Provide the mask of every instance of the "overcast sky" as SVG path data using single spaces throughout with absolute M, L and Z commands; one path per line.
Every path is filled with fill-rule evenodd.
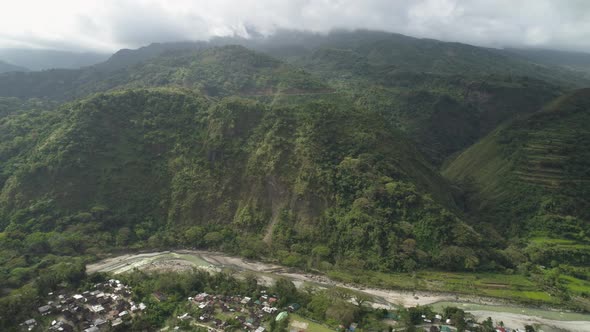
M 0 47 L 28 47 L 79 50 L 96 50 L 110 52 L 123 48 L 134 48 L 154 42 L 186 40 L 200 40 L 219 35 L 246 34 L 246 27 L 253 27 L 265 34 L 272 33 L 276 28 L 303 29 L 322 32 L 335 28 L 363 28 L 390 31 L 417 37 L 425 37 L 494 47 L 519 46 L 565 49 L 590 52 L 590 0 L 191 0 L 0 0 Z

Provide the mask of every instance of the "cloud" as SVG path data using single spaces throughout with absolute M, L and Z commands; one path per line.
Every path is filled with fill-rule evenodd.
M 254 29 L 264 34 L 270 34 L 278 28 L 326 31 L 337 28 L 360 28 L 382 30 L 401 33 L 413 36 L 463 42 L 490 47 L 523 46 L 571 49 L 590 52 L 590 1 L 584 0 L 329 0 L 293 0 L 287 1 L 265 0 L 174 0 L 54 0 L 50 1 L 20 0 L 3 3 L 0 18 L 0 47 L 30 47 L 113 51 L 125 47 L 137 47 L 154 42 L 207 39 L 214 36 L 245 35 Z

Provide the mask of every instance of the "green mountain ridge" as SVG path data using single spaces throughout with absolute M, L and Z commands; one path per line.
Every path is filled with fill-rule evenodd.
M 118 70 L 106 70 L 99 66 L 76 70 L 54 70 L 26 73 L 6 73 L 0 77 L 0 96 L 26 98 L 47 98 L 63 101 L 82 97 L 89 94 L 123 88 L 136 87 L 177 86 L 192 87 L 213 96 L 244 93 L 260 91 L 292 89 L 325 89 L 326 87 L 317 79 L 305 72 L 264 54 L 254 52 L 243 47 L 232 45 L 216 48 L 210 48 L 198 51 L 178 51 Z

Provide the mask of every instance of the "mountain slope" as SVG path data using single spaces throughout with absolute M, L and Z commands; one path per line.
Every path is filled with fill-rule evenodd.
M 11 170 L 0 195 L 0 208 L 5 232 L 44 232 L 89 229 L 100 235 L 86 243 L 88 247 L 150 242 L 151 246 L 171 244 L 224 249 L 248 255 L 268 254 L 268 246 L 284 264 L 305 265 L 316 246 L 327 245 L 330 253 L 320 258 L 327 263 L 387 270 L 411 270 L 428 264 L 436 257 L 441 267 L 449 269 L 471 269 L 494 258 L 479 246 L 480 236 L 457 216 L 445 181 L 430 168 L 416 149 L 375 113 L 353 107 L 343 108 L 321 99 L 295 106 L 270 106 L 236 97 L 213 102 L 187 91 L 161 90 L 134 90 L 98 95 L 66 106 L 49 116 L 33 138 L 34 145 L 22 148 L 20 154 L 9 157 L 3 168 Z M 110 243 L 108 234 L 118 234 L 125 228 L 127 236 Z
M 352 92 L 358 104 L 381 113 L 384 117 L 414 140 L 434 165 L 441 165 L 445 159 L 471 145 L 494 129 L 500 124 L 516 116 L 538 111 L 542 106 L 562 93 L 562 89 L 546 82 L 523 78 L 504 78 L 500 77 L 477 80 L 458 76 L 448 77 L 433 75 L 415 75 L 408 74 L 398 76 L 390 83 L 359 88 Z
M 9 72 L 21 71 L 22 72 L 28 71 L 28 69 L 20 66 L 13 65 L 11 64 L 0 60 L 0 73 Z
M 271 57 L 239 46 L 225 46 L 218 48 L 211 48 L 200 51 L 177 51 L 139 64 L 114 71 L 104 69 L 99 66 L 76 70 L 54 70 L 26 73 L 7 73 L 0 76 L 0 96 L 7 96 L 24 98 L 43 97 L 59 100 L 69 100 L 97 92 L 126 87 L 180 86 L 189 87 L 202 91 L 209 95 L 245 94 L 258 92 L 271 93 L 281 90 L 308 90 L 326 89 L 325 85 L 307 73 Z
M 364 68 L 365 72 L 380 75 L 385 72 L 401 73 L 408 72 L 450 75 L 458 74 L 469 77 L 476 76 L 496 75 L 527 76 L 566 86 L 581 87 L 588 86 L 590 81 L 577 73 L 557 66 L 536 63 L 520 56 L 493 49 L 452 42 L 444 42 L 436 40 L 415 38 L 393 33 L 363 30 L 354 31 L 334 31 L 326 35 L 291 31 L 283 31 L 262 40 L 242 41 L 230 38 L 228 42 L 242 44 L 285 59 L 309 69 L 307 66 L 319 66 L 327 75 L 334 76 L 341 75 L 342 71 L 321 65 L 328 58 L 330 63 L 336 58 L 349 65 L 341 68 L 346 72 L 354 68 Z
M 590 230 L 590 203 L 588 199 L 590 185 L 590 89 L 582 89 L 557 99 L 541 111 L 515 120 L 495 131 L 465 151 L 449 164 L 442 174 L 475 193 L 468 205 L 472 212 L 501 230 L 507 235 L 526 234 L 564 238 L 586 244 L 589 240 L 587 235 Z M 579 264 L 586 264 L 590 256 L 588 248 L 581 251 L 576 255 L 561 259 Z
M 584 73 L 586 78 L 590 77 L 590 53 L 561 51 L 557 50 L 539 49 L 526 49 L 508 48 L 506 52 L 520 55 L 534 62 L 547 65 L 559 66 Z

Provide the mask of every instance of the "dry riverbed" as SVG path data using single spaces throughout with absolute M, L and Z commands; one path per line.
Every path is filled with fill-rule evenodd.
M 279 265 L 246 260 L 215 252 L 182 250 L 122 255 L 105 259 L 87 266 L 87 273 L 108 272 L 116 274 L 128 272 L 137 269 L 148 271 L 181 271 L 191 269 L 195 267 L 218 271 L 225 269 L 231 269 L 256 274 L 260 281 L 266 284 L 272 284 L 277 277 L 285 277 L 291 279 L 299 287 L 304 284 L 312 284 L 318 287 L 343 287 L 375 296 L 374 307 L 391 308 L 402 305 L 408 307 L 419 305 L 428 305 L 446 301 L 469 304 L 476 303 L 484 307 L 477 310 L 465 310 L 472 313 L 480 320 L 491 316 L 497 321 L 503 321 L 507 326 L 524 328 L 524 326 L 537 324 L 543 327 L 545 331 L 571 331 L 590 332 L 590 315 L 582 315 L 576 316 L 576 321 L 547 318 L 502 311 L 502 303 L 489 299 L 452 294 L 443 294 L 419 291 L 415 292 L 361 287 L 356 285 L 346 284 L 332 280 L 324 276 L 298 272 Z M 484 310 L 486 306 L 490 306 L 491 310 Z M 542 309 L 536 312 L 543 313 Z

